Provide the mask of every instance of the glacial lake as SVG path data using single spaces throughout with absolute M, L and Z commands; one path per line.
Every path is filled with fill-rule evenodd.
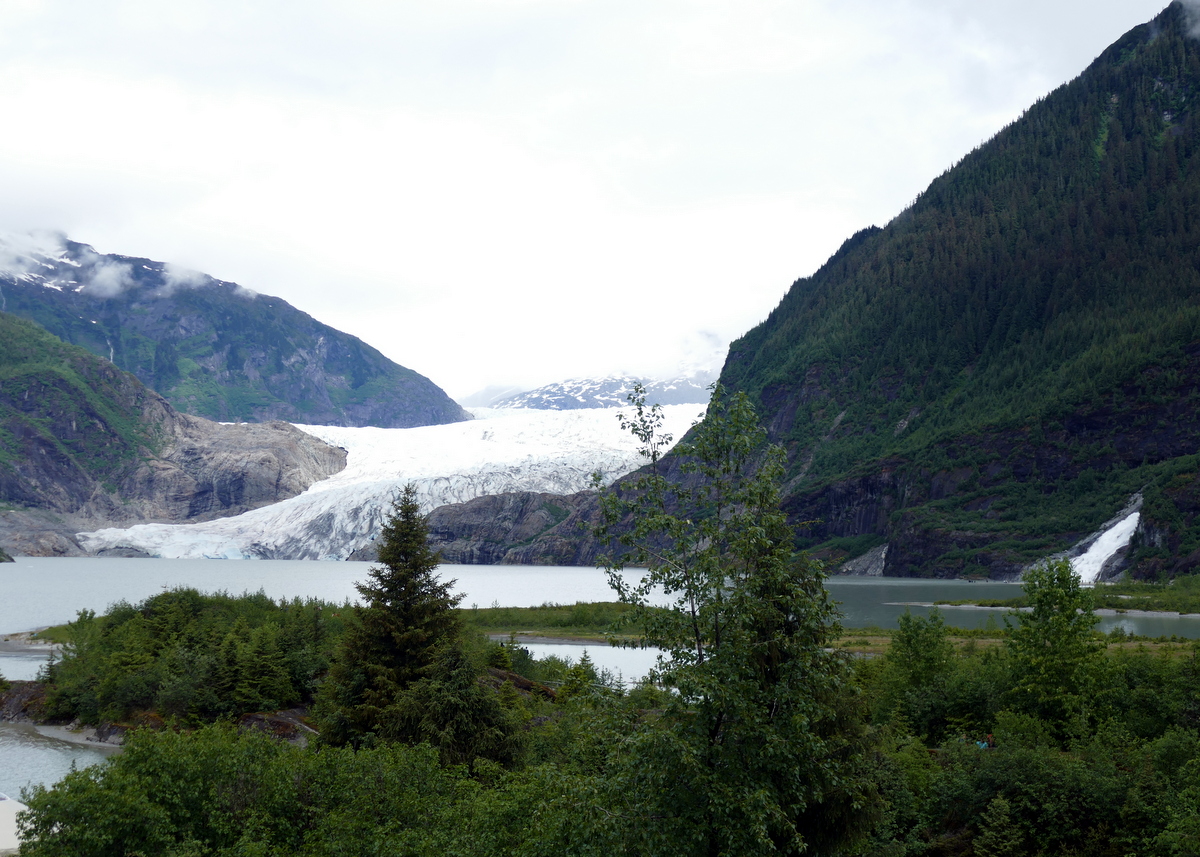
M 364 578 L 369 564 L 304 561 L 122 559 L 118 558 L 19 558 L 13 563 L 0 564 L 0 636 L 69 621 L 83 608 L 100 612 L 119 599 L 136 603 L 166 589 L 184 586 L 236 594 L 261 590 L 273 598 L 312 597 L 338 602 L 357 599 L 354 583 Z M 545 603 L 614 600 L 604 573 L 592 568 L 533 566 L 445 566 L 441 573 L 456 580 L 463 606 L 535 606 Z M 841 607 L 844 627 L 893 627 L 907 609 L 916 615 L 928 615 L 931 608 L 912 605 L 941 600 L 1014 597 L 1021 590 L 1019 584 L 901 579 L 833 577 L 828 582 L 828 590 Z M 0 723 L 0 791 L 16 798 L 23 786 L 54 783 L 74 765 L 83 766 L 102 760 L 111 750 L 62 741 L 25 725 Z M 1172 616 L 1103 616 L 1098 627 L 1106 632 L 1119 625 L 1129 633 L 1200 638 L 1200 616 Z M 626 680 L 636 679 L 653 664 L 654 652 L 588 645 L 588 654 L 597 665 L 621 672 Z M 33 678 L 45 654 L 0 652 L 0 673 L 11 679 Z M 947 624 L 966 628 L 985 627 L 989 621 L 1002 626 L 1005 611 L 943 608 Z M 575 660 L 585 648 L 580 645 L 539 643 L 528 645 L 537 655 L 555 654 Z

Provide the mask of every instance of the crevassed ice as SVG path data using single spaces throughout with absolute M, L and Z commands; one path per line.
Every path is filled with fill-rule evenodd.
M 80 543 L 89 551 L 131 547 L 162 558 L 211 558 L 342 559 L 370 542 L 371 534 L 378 531 L 393 498 L 406 483 L 415 483 L 423 509 L 516 490 L 570 494 L 589 487 L 592 473 L 599 470 L 607 483 L 641 466 L 636 439 L 620 428 L 614 408 L 563 411 L 472 409 L 476 420 L 448 425 L 401 429 L 298 426 L 303 430 L 347 450 L 347 468 L 293 498 L 234 517 L 193 524 L 148 524 L 79 534 Z M 702 404 L 664 406 L 664 430 L 678 439 L 703 412 Z

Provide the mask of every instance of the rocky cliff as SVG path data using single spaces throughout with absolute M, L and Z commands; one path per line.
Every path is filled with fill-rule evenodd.
M 235 284 L 147 259 L 97 253 L 93 248 L 55 235 L 0 236 L 0 309 L 34 321 L 62 340 L 80 346 L 130 372 L 181 411 L 221 421 L 266 421 L 279 419 L 310 424 L 397 427 L 443 424 L 469 419 L 468 415 L 430 380 L 393 362 L 363 341 L 321 323 L 278 298 L 259 294 Z
M 242 512 L 295 495 L 345 467 L 345 453 L 283 422 L 254 425 L 226 425 L 180 413 L 133 376 L 80 349 L 60 342 L 30 322 L 0 312 L 0 504 L 0 543 L 19 554 L 79 553 L 72 532 L 104 524 L 126 525 L 134 522 L 200 520 Z
M 440 506 L 428 515 L 430 545 L 441 552 L 444 562 L 459 564 L 528 564 L 585 565 L 593 563 L 599 551 L 598 546 L 587 536 L 596 521 L 595 494 L 588 492 L 567 496 L 544 493 L 516 492 L 480 497 L 465 503 Z M 372 559 L 365 554 L 355 559 Z

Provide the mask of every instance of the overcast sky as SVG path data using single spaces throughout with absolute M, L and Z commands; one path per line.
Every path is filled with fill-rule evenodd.
M 1074 76 L 1121 34 L 1161 12 L 1166 0 L 548 0 L 254 0 L 87 0 L 0 1 L 0 229 L 58 229 L 100 250 L 173 262 L 277 296 L 375 346 L 461 398 L 489 384 L 527 385 L 614 371 L 664 375 L 684 361 L 703 361 L 765 317 L 795 279 L 812 273 L 854 230 L 889 221 L 939 174 L 1046 93 Z

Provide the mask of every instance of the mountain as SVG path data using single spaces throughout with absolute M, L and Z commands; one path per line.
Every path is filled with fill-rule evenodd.
M 346 453 L 282 422 L 253 425 L 224 425 L 178 412 L 136 378 L 81 348 L 63 343 L 32 322 L 0 312 L 0 541 L 10 552 L 40 554 L 81 553 L 72 534 L 88 525 L 147 521 L 204 520 L 278 502 L 343 469 Z
M 855 234 L 815 275 L 796 282 L 766 321 L 732 344 L 721 382 L 753 396 L 773 440 L 785 444 L 790 462 L 786 507 L 794 521 L 818 521 L 801 532 L 807 545 L 843 552 L 888 542 L 886 571 L 895 574 L 1003 573 L 1065 546 L 1103 522 L 1143 488 L 1151 527 L 1168 524 L 1180 550 L 1196 542 L 1198 521 L 1176 514 L 1169 487 L 1197 472 L 1200 443 L 1200 78 L 1200 48 L 1183 7 L 1176 3 L 1108 48 L 1080 77 L 1056 90 L 938 179 L 889 225 Z
M 529 391 L 499 396 L 489 404 L 496 408 L 526 408 L 556 410 L 623 407 L 628 405 L 628 397 L 633 391 L 634 385 L 639 383 L 644 386 L 648 403 L 665 405 L 707 403 L 710 395 L 709 386 L 716 378 L 708 374 L 697 374 L 668 380 L 654 380 L 623 375 L 592 379 L 574 379 L 543 386 Z
M 1057 89 L 939 178 L 892 222 L 855 233 L 814 275 L 796 281 L 767 320 L 731 344 L 720 382 L 750 395 L 772 439 L 789 453 L 784 503 L 801 545 L 836 563 L 871 553 L 874 569 L 890 575 L 1009 577 L 1041 558 L 1070 548 L 1140 497 L 1139 523 L 1127 561 L 1136 575 L 1181 574 L 1200 568 L 1200 157 L 1200 49 L 1188 12 L 1176 1 L 1154 20 L 1125 34 L 1074 80 Z M 596 551 L 571 530 L 591 518 L 587 500 L 570 518 L 511 549 L 549 561 L 587 561 Z
M 94 249 L 59 235 L 0 236 L 0 309 L 30 319 L 66 342 L 78 345 L 132 373 L 182 411 L 216 420 L 259 422 L 278 419 L 321 424 L 397 427 L 448 423 L 468 419 L 467 413 L 427 378 L 394 363 L 362 341 L 319 322 L 280 299 L 256 293 L 238 285 L 148 259 L 97 253 Z

